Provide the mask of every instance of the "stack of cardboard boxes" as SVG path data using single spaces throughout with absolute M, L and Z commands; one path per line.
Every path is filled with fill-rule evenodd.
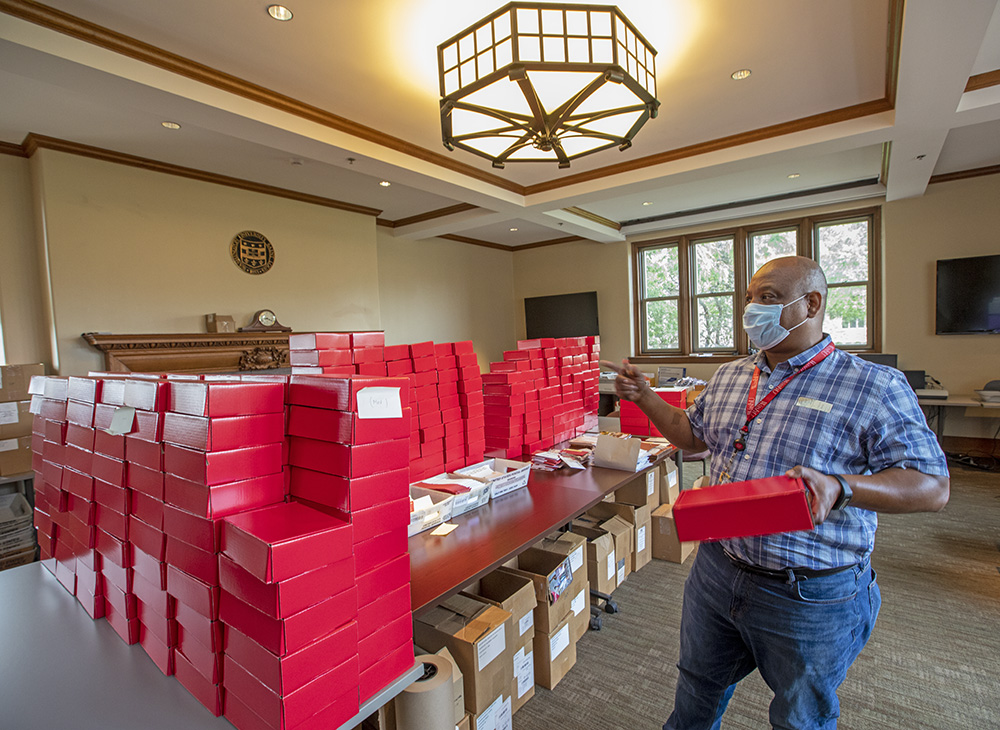
M 31 377 L 44 375 L 44 367 L 41 363 L 28 365 L 8 365 L 0 366 L 0 478 L 23 474 L 32 470 L 32 454 L 31 443 L 32 423 L 29 388 Z

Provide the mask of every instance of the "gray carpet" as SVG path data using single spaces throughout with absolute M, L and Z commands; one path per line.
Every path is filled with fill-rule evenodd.
M 872 637 L 841 686 L 841 729 L 864 730 L 1000 728 L 1000 476 L 962 467 L 952 467 L 952 500 L 941 514 L 882 515 L 873 561 L 882 588 L 883 606 Z M 614 595 L 623 612 L 605 616 L 602 631 L 587 633 L 577 645 L 578 663 L 552 692 L 536 687 L 536 694 L 513 718 L 513 730 L 549 730 L 553 728 L 652 729 L 661 727 L 673 705 L 682 588 L 691 559 L 684 566 L 655 560 L 630 578 Z M 767 729 L 767 709 L 772 695 L 756 671 L 739 685 L 723 721 L 723 728 Z M 686 465 L 689 478 L 698 475 L 698 465 Z

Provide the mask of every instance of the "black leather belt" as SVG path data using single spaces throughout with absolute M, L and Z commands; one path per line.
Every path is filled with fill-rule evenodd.
M 790 583 L 808 579 L 831 575 L 855 568 L 855 564 L 823 569 L 795 568 L 788 568 L 781 570 L 767 569 L 747 563 L 734 556 L 727 550 L 723 549 L 725 556 L 737 569 L 753 574 Z

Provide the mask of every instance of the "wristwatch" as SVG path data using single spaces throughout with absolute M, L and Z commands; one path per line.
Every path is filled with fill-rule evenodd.
M 831 474 L 831 476 L 837 480 L 841 486 L 841 491 L 831 509 L 834 510 L 840 510 L 848 506 L 853 496 L 853 493 L 851 488 L 843 476 L 836 474 Z

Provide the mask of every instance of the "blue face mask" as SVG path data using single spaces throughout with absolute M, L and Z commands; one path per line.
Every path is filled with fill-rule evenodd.
M 768 305 L 757 303 L 751 303 L 746 306 L 743 316 L 743 324 L 752 344 L 762 350 L 769 350 L 784 340 L 792 331 L 806 322 L 808 317 L 798 324 L 789 329 L 784 328 L 780 323 L 781 314 L 784 308 L 804 298 L 805 294 L 786 304 L 778 304 Z

